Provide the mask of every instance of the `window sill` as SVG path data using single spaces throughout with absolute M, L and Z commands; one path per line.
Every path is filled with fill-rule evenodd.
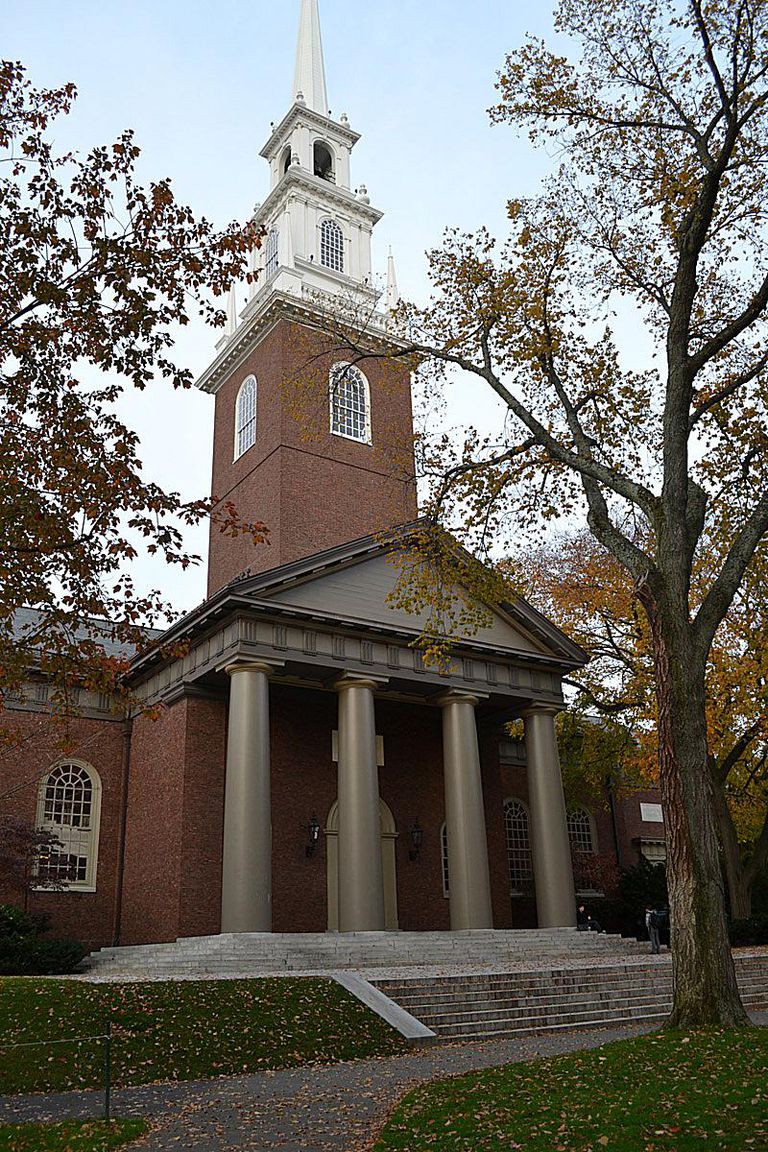
M 64 888 L 54 888 L 50 887 L 33 885 L 31 890 L 36 893 L 42 893 L 59 896 L 77 893 L 96 893 L 96 885 L 78 884 L 70 884 Z
M 372 444 L 372 439 L 370 435 L 366 438 L 360 438 L 341 432 L 331 429 L 331 435 L 359 444 L 371 446 Z

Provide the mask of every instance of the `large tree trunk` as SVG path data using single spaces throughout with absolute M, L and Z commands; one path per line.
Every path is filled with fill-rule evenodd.
M 742 1026 L 750 1023 L 740 999 L 728 935 L 708 758 L 705 707 L 705 661 L 695 649 L 687 617 L 675 620 L 672 612 L 661 614 L 648 589 L 641 589 L 641 597 L 648 613 L 653 635 L 658 707 L 659 761 L 662 797 L 665 808 L 674 987 L 674 1001 L 670 1024 L 675 1027 Z

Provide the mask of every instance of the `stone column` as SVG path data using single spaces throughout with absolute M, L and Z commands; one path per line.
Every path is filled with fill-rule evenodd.
M 375 680 L 348 676 L 335 684 L 339 696 L 338 727 L 338 884 L 339 928 L 341 932 L 364 931 L 384 931 L 385 925 L 375 721 L 373 693 L 378 684 Z
M 439 700 L 443 711 L 443 744 L 445 803 L 448 852 L 450 925 L 452 931 L 493 927 L 485 819 L 475 713 L 478 697 L 459 692 L 450 692 Z
M 271 888 L 272 872 L 272 846 L 269 718 L 269 665 L 260 662 L 229 665 L 230 689 L 224 820 L 221 933 L 270 932 L 272 928 Z
M 531 708 L 524 713 L 531 829 L 532 853 L 539 927 L 559 927 L 576 925 L 576 913 L 573 873 L 562 782 L 555 729 L 557 709 L 544 706 Z

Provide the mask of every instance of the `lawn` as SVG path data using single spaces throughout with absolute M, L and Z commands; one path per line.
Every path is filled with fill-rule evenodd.
M 167 1080 L 192 1080 L 314 1063 L 323 1063 L 405 1051 L 403 1038 L 332 980 L 303 978 L 163 983 L 98 984 L 33 978 L 0 979 L 0 1094 L 101 1087 L 103 1071 L 102 1042 L 76 1038 L 103 1035 L 107 1018 L 112 1022 L 112 1076 L 117 1087 Z M 12 1049 L 6 1046 L 39 1040 L 45 1045 Z M 75 1044 L 50 1044 L 75 1038 Z
M 764 1152 L 768 1147 L 768 1029 L 736 1031 L 661 1032 L 590 1051 L 459 1077 L 420 1088 L 401 1100 L 375 1145 L 373 1151 L 444 1152 L 645 1152 Z
M 108 1152 L 136 1139 L 149 1129 L 147 1123 L 137 1119 L 113 1120 L 108 1123 L 101 1121 L 75 1121 L 56 1124 L 44 1124 L 0 1125 L 0 1152 Z

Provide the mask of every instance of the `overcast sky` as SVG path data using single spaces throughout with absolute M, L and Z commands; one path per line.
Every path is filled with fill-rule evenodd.
M 145 180 L 171 176 L 179 197 L 218 223 L 246 218 L 268 190 L 268 166 L 257 154 L 290 105 L 300 0 L 230 0 L 229 4 L 173 0 L 1 0 L 0 41 L 4 57 L 23 61 L 37 87 L 74 81 L 80 93 L 74 114 L 57 125 L 57 143 L 83 150 L 110 141 L 126 127 L 132 128 L 143 151 L 139 170 Z M 498 235 L 506 232 L 505 203 L 510 196 L 534 192 L 549 162 L 506 127 L 490 127 L 486 109 L 493 103 L 495 74 L 528 33 L 551 37 L 551 5 L 498 0 L 388 0 L 365 6 L 356 0 L 320 0 L 329 100 L 334 117 L 346 112 L 354 129 L 364 134 L 353 155 L 353 184 L 366 183 L 373 204 L 386 213 L 375 234 L 374 262 L 383 277 L 389 245 L 395 254 L 401 294 L 422 301 L 426 292 L 424 251 L 438 243 L 444 227 L 473 229 L 485 223 Z M 175 394 L 159 389 L 130 397 L 129 420 L 141 436 L 145 465 L 150 476 L 192 498 L 209 492 L 213 399 L 200 393 Z M 185 332 L 178 349 L 180 360 L 198 374 L 210 363 L 217 335 L 200 324 Z M 204 597 L 204 569 L 189 573 L 154 574 L 183 611 Z M 206 546 L 202 531 L 191 541 L 198 551 Z

